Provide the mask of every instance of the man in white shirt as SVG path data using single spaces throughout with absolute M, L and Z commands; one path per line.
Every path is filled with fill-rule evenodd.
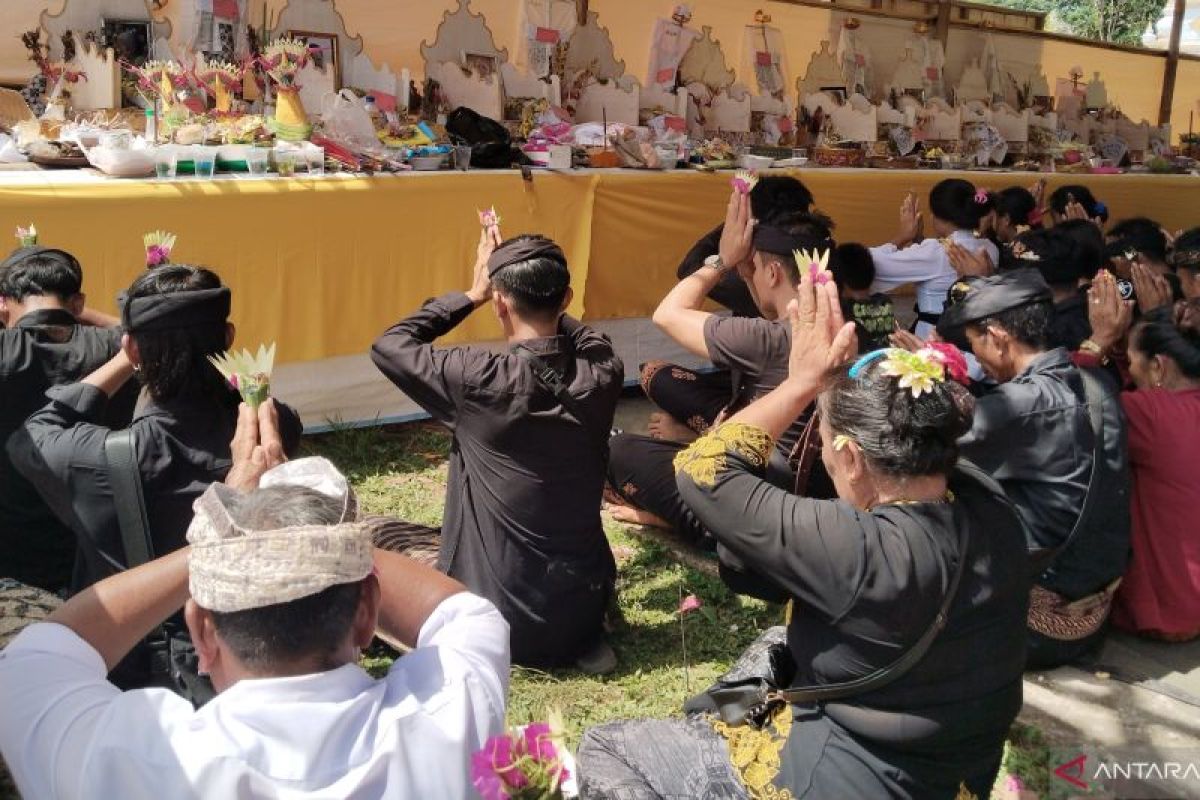
M 0 656 L 0 748 L 26 800 L 46 798 L 451 798 L 471 796 L 469 757 L 503 727 L 509 663 L 508 627 L 492 604 L 466 592 L 462 584 L 403 556 L 373 549 L 345 480 L 321 458 L 295 462 L 267 471 L 282 458 L 271 402 L 256 414 L 243 405 L 233 449 L 235 465 L 225 485 L 215 485 L 198 501 L 187 548 L 97 583 L 18 636 Z M 220 694 L 199 710 L 165 688 L 122 692 L 104 679 L 108 669 L 182 604 L 201 666 Z M 356 664 L 359 650 L 369 644 L 377 629 L 416 649 L 396 662 L 385 679 L 375 681 Z

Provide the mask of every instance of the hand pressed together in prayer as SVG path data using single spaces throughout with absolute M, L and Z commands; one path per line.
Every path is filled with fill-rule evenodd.
M 802 274 L 797 299 L 788 304 L 788 315 L 792 331 L 788 381 L 798 381 L 818 388 L 829 369 L 854 359 L 858 347 L 855 323 L 844 320 L 836 284 L 832 280 L 821 283 L 814 282 L 813 276 L 807 271 Z
M 722 263 L 729 270 L 740 266 L 751 258 L 753 251 L 754 228 L 758 222 L 751 217 L 751 204 L 749 195 L 733 189 L 727 207 L 727 212 L 718 251 Z
M 1140 258 L 1132 262 L 1131 271 L 1138 307 L 1143 314 L 1170 303 L 1174 296 L 1170 285 L 1165 277 L 1143 262 Z
M 1103 230 L 1104 222 L 1102 218 L 1098 217 L 1090 217 L 1083 205 L 1076 200 L 1073 195 L 1069 195 L 1067 203 L 1064 210 L 1064 217 L 1069 220 L 1084 220 L 1092 222 Z
M 287 461 L 278 427 L 278 416 L 273 399 L 268 399 L 255 410 L 245 403 L 240 404 L 237 426 L 231 445 L 233 464 L 225 480 L 225 484 L 245 494 L 257 488 L 262 475 L 271 469 Z
M 1125 337 L 1133 319 L 1133 301 L 1122 299 L 1114 277 L 1108 270 L 1100 270 L 1088 291 L 1088 315 L 1092 332 L 1091 339 L 1105 353 L 1110 353 Z
M 994 273 L 995 266 L 986 250 L 982 249 L 971 251 L 955 242 L 950 242 L 946 249 L 949 260 L 957 273 L 962 276 L 989 276 Z
M 897 326 L 897 329 L 889 336 L 889 340 L 892 346 L 912 352 L 916 352 L 925 346 L 925 342 L 914 333 Z
M 481 230 L 480 238 L 477 248 L 477 258 L 473 271 L 473 284 L 466 294 L 476 307 L 480 306 L 491 298 L 492 290 L 488 267 L 489 260 L 502 241 L 498 225 L 489 225 Z
M 1044 208 L 1045 194 L 1047 186 L 1047 182 L 1045 178 L 1040 178 L 1031 186 L 1029 190 L 1035 202 L 1035 208 L 1040 209 Z

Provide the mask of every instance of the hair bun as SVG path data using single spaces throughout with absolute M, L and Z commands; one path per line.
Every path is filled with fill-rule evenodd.
M 959 383 L 952 381 L 948 381 L 942 385 L 948 396 L 954 413 L 948 415 L 946 427 L 952 436 L 956 440 L 972 429 L 975 406 L 975 398 L 966 387 Z

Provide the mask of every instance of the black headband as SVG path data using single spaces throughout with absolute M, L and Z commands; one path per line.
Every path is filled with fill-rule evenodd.
M 204 324 L 223 323 L 228 319 L 231 307 L 231 292 L 226 286 L 214 289 L 192 290 L 138 297 L 131 300 L 123 294 L 119 299 L 123 329 L 128 333 L 139 333 L 186 328 Z
M 770 225 L 760 224 L 755 227 L 753 238 L 753 247 L 757 251 L 783 256 L 791 256 L 793 251 L 801 249 L 830 248 L 832 243 L 827 239 L 815 243 L 812 236 L 804 234 L 794 235 L 787 232 L 780 228 Z
M 53 254 L 60 256 L 67 260 L 73 269 L 81 272 L 81 268 L 77 259 L 71 254 L 64 250 L 34 245 L 34 246 L 16 248 L 0 265 L 0 271 L 21 263 L 27 259 L 38 255 Z
M 497 249 L 490 257 L 487 266 L 489 277 L 493 277 L 499 272 L 507 267 L 536 258 L 548 258 L 556 261 L 566 267 L 566 258 L 561 248 L 551 240 L 543 238 L 520 239 Z

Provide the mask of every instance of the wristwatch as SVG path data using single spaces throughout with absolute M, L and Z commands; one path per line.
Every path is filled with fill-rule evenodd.
M 1098 359 L 1102 365 L 1107 365 L 1109 360 L 1105 350 L 1092 339 L 1085 339 L 1078 345 L 1078 350 L 1092 355 Z
M 702 265 L 708 267 L 715 269 L 719 273 L 723 274 L 729 270 L 729 266 L 724 263 L 719 254 L 717 254 L 706 257 Z

